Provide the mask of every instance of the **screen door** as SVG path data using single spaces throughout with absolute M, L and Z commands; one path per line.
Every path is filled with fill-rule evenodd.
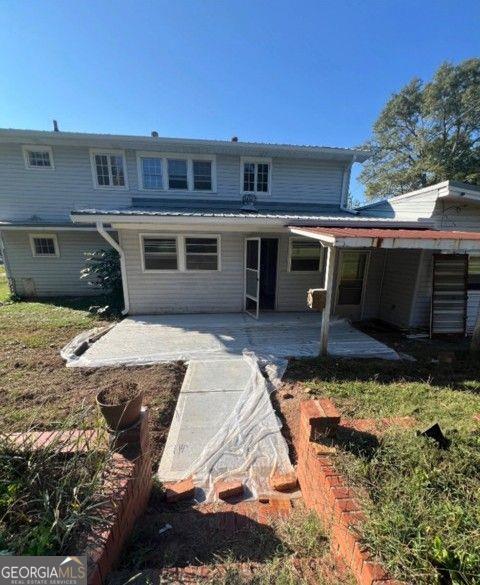
M 245 245 L 245 310 L 248 314 L 257 319 L 259 314 L 259 301 L 260 279 L 260 238 L 247 238 Z

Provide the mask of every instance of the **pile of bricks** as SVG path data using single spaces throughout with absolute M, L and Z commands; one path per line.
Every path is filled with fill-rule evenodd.
M 148 412 L 145 408 L 142 412 L 140 423 L 128 433 L 128 443 L 121 452 L 114 453 L 111 467 L 107 470 L 102 491 L 102 498 L 106 499 L 99 512 L 104 519 L 101 529 L 89 534 L 86 539 L 87 543 L 83 554 L 87 554 L 88 566 L 88 585 L 102 585 L 106 580 L 107 576 L 119 558 L 123 545 L 130 534 L 136 521 L 146 509 L 152 486 L 152 466 L 149 445 L 148 422 Z
M 346 478 L 336 469 L 334 438 L 340 423 L 340 415 L 330 399 L 307 400 L 300 405 L 300 422 L 296 445 L 298 460 L 297 474 L 303 497 L 307 507 L 316 511 L 330 535 L 332 550 L 350 569 L 357 582 L 361 585 L 395 585 L 400 582 L 391 579 L 380 563 L 371 558 L 368 552 L 362 549 L 356 528 L 363 518 L 360 504 L 353 491 L 348 485 Z

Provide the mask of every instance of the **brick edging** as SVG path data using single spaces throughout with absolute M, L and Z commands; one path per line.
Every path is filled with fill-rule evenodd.
M 315 438 L 333 436 L 340 421 L 340 416 L 332 401 L 328 399 L 303 401 L 300 406 L 300 422 L 296 445 L 298 459 L 297 470 L 298 479 L 306 506 L 316 511 L 330 535 L 332 552 L 338 556 L 348 566 L 359 585 L 396 585 L 401 583 L 390 577 L 384 567 L 362 548 L 357 529 L 358 524 L 364 519 L 359 502 L 345 477 L 339 472 L 335 465 L 334 457 L 328 453 L 328 448 L 323 448 L 315 442 Z

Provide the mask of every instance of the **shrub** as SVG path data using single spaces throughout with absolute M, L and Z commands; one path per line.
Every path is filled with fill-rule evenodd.
M 109 307 L 98 308 L 100 312 L 118 311 L 122 304 L 123 292 L 121 271 L 119 254 L 113 249 L 105 250 L 101 249 L 93 252 L 87 252 L 84 254 L 85 258 L 85 265 L 81 272 L 81 278 L 87 280 L 89 285 L 97 290 L 106 297 Z

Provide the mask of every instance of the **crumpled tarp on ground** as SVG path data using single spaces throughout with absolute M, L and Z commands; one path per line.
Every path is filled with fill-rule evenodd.
M 240 480 L 244 483 L 246 496 L 252 498 L 270 494 L 269 477 L 275 473 L 288 473 L 293 471 L 286 442 L 281 433 L 281 423 L 271 404 L 269 394 L 275 386 L 262 375 L 255 354 L 247 353 L 241 358 L 214 360 L 191 361 L 178 400 L 158 474 L 160 481 L 178 481 L 192 476 L 197 488 L 196 492 L 198 501 L 211 501 L 215 500 L 214 483 L 218 480 Z M 280 360 L 271 370 L 274 374 L 274 381 L 278 383 L 287 365 L 287 360 Z

